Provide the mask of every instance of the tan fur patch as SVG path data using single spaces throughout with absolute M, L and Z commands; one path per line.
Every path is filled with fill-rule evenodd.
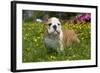
M 68 46 L 74 42 L 80 43 L 80 41 L 77 36 L 77 35 L 74 30 L 62 30 L 63 32 L 63 38 L 64 42 L 63 40 L 64 46 Z

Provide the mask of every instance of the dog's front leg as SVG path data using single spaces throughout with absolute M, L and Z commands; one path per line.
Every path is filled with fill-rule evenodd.
M 57 47 L 57 51 L 59 54 L 63 53 L 64 50 L 63 45 L 61 40 L 59 40 L 59 46 Z
M 63 41 L 61 40 L 59 41 L 60 45 L 60 51 L 63 52 L 64 50 Z
M 63 43 L 60 39 L 59 42 L 59 48 L 58 46 L 57 50 L 59 54 L 59 55 L 63 55 L 64 54 L 64 50 Z
M 60 45 L 60 51 L 63 52 L 64 52 L 63 40 L 63 35 L 61 30 L 60 37 L 59 43 Z

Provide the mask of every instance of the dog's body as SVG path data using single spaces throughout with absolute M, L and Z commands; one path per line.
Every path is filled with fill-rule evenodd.
M 44 40 L 46 47 L 51 48 L 57 49 L 58 52 L 63 52 L 64 48 L 65 47 L 70 45 L 71 44 L 73 43 L 71 42 L 75 42 L 79 43 L 80 42 L 76 34 L 73 30 L 62 30 L 61 28 L 61 24 L 59 20 L 60 19 L 55 18 L 57 17 L 53 17 L 49 19 L 47 23 L 47 31 L 45 35 Z

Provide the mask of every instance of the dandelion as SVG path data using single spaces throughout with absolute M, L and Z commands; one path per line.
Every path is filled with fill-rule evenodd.
M 50 56 L 51 59 L 56 59 L 56 57 L 54 56 Z
M 31 28 L 28 28 L 28 30 L 31 30 Z
M 76 57 L 76 55 L 73 55 L 73 57 Z
M 24 41 L 26 38 L 27 37 L 24 37 Z
M 84 40 L 84 38 L 81 39 Z
M 30 48 L 26 48 L 26 51 L 30 51 Z
M 26 33 L 25 35 L 26 37 L 29 36 L 29 33 Z
M 39 39 L 40 39 L 40 37 L 36 37 Z
M 37 42 L 37 39 L 34 39 L 35 42 Z

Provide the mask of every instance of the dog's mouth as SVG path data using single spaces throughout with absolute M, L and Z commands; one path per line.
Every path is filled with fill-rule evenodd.
M 55 31 L 52 33 L 59 34 L 61 33 L 57 30 L 53 30 Z

